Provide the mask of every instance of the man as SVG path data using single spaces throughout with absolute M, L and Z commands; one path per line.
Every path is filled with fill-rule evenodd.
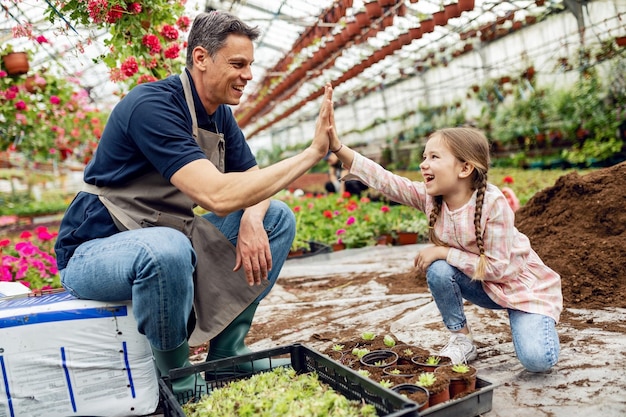
M 210 341 L 208 360 L 250 352 L 243 343 L 259 302 L 269 291 L 277 278 L 295 234 L 294 215 L 285 204 L 267 199 L 303 174 L 327 154 L 332 88 L 327 85 L 312 144 L 300 154 L 263 169 L 259 168 L 228 106 L 238 104 L 248 81 L 252 79 L 253 43 L 260 32 L 227 13 L 211 12 L 197 17 L 189 34 L 186 67 L 180 76 L 137 86 L 112 110 L 94 158 L 85 169 L 83 191 L 77 195 L 64 216 L 55 249 L 62 282 L 65 288 L 79 298 L 109 301 L 132 299 L 139 330 L 150 342 L 160 374 L 167 374 L 170 369 L 188 365 L 189 341 L 192 345 Z M 176 382 L 173 389 L 178 394 L 193 388 L 193 376 Z M 203 217 L 193 215 L 195 204 L 211 212 Z

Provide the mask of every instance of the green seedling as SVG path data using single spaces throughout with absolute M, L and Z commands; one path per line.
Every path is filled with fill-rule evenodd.
M 386 362 L 382 360 L 378 360 L 380 361 L 375 361 L 374 364 L 376 366 L 381 366 L 385 365 Z
M 366 341 L 370 341 L 374 340 L 376 336 L 374 332 L 363 332 L 361 335 L 362 339 Z
M 468 373 L 470 371 L 470 367 L 468 365 L 464 364 L 453 364 L 451 368 L 454 372 L 462 374 Z
M 429 365 L 437 365 L 440 363 L 441 357 L 437 356 L 430 356 L 427 358 L 425 363 Z
M 410 348 L 406 348 L 408 349 L 403 350 L 403 354 L 407 356 L 413 356 L 414 354 L 414 353 Z
M 341 344 L 334 344 L 332 348 L 333 351 L 337 351 L 341 352 L 344 348 L 345 346 Z
M 354 348 L 352 352 L 352 354 L 356 356 L 360 359 L 368 353 L 370 352 L 369 349 L 365 348 Z
M 398 368 L 394 369 L 388 372 L 391 374 L 396 375 L 402 374 L 401 373 L 401 372 Z
M 423 387 L 430 387 L 438 380 L 433 372 L 425 372 L 421 374 L 420 374 L 418 378 L 417 385 L 419 385 Z
M 367 378 L 368 377 L 371 375 L 369 371 L 365 369 L 361 369 L 357 371 L 358 374 Z
M 397 344 L 396 343 L 395 339 L 389 335 L 385 335 L 383 341 L 384 345 L 388 347 L 393 347 Z
M 390 388 L 394 385 L 391 381 L 382 379 L 379 384 L 386 388 Z

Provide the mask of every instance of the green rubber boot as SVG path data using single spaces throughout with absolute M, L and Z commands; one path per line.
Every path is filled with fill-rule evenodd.
M 191 366 L 189 359 L 189 346 L 186 340 L 181 345 L 172 350 L 163 351 L 152 348 L 153 355 L 155 359 L 155 364 L 160 376 L 168 376 L 171 369 L 180 368 Z M 195 373 L 172 381 L 172 390 L 179 403 L 184 404 L 192 400 L 198 400 L 200 396 L 206 393 L 206 383 L 200 373 Z
M 220 333 L 211 340 L 209 345 L 209 349 L 206 361 L 211 361 L 228 357 L 244 355 L 253 352 L 244 343 L 246 337 L 249 331 L 256 311 L 259 304 L 260 303 L 256 302 L 251 304 L 238 316 Z M 281 366 L 291 366 L 291 360 L 283 358 L 271 359 L 271 367 L 269 359 L 261 359 L 238 365 L 236 369 L 242 374 L 267 370 Z M 211 379 L 211 372 L 207 372 L 206 378 Z M 222 377 L 224 372 L 219 371 L 218 374 Z M 233 376 L 237 376 L 237 372 L 234 373 L 230 372 Z

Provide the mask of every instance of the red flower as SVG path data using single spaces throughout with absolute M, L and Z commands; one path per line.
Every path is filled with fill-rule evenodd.
M 182 16 L 177 20 L 176 24 L 181 30 L 185 31 L 189 29 L 190 25 L 190 18 L 186 16 Z
M 134 76 L 133 75 L 138 72 L 138 65 L 134 56 L 131 56 L 124 61 L 121 66 L 121 72 L 128 77 Z
M 175 59 L 179 57 L 180 51 L 180 46 L 177 44 L 173 44 L 164 51 L 164 56 L 169 59 Z
M 507 184 L 512 184 L 514 181 L 512 177 L 510 176 L 505 176 L 503 180 L 504 183 Z
M 38 35 L 35 40 L 40 44 L 46 43 L 50 43 L 49 42 L 46 37 L 42 35 Z
M 142 7 L 140 3 L 135 2 L 131 4 L 130 4 L 128 8 L 128 11 L 134 14 L 138 14 L 141 13 L 142 9 Z
M 161 31 L 161 34 L 165 39 L 170 40 L 174 40 L 178 39 L 179 35 L 178 30 L 174 27 L 170 25 L 164 25 Z
M 159 38 L 156 35 L 150 34 L 144 36 L 142 40 L 142 44 L 149 48 L 150 52 L 151 55 L 158 54 L 161 50 L 161 46 Z
M 115 23 L 122 18 L 123 14 L 125 11 L 122 7 L 118 6 L 113 6 L 108 12 L 106 18 L 106 22 L 111 24 Z
M 331 211 L 329 210 L 324 210 L 323 215 L 325 218 L 332 219 L 333 217 L 333 215 Z
M 157 78 L 152 75 L 148 74 L 143 74 L 138 77 L 137 84 L 140 84 L 150 82 L 157 81 Z

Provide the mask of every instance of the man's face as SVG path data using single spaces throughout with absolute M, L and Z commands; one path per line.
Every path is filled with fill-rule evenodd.
M 235 35 L 230 35 L 226 40 L 224 47 L 218 51 L 213 60 L 208 55 L 205 59 L 206 69 L 202 76 L 202 89 L 199 93 L 205 107 L 210 114 L 214 113 L 219 104 L 238 105 L 247 82 L 252 79 L 251 66 L 254 59 L 254 50 L 252 41 L 247 36 Z

